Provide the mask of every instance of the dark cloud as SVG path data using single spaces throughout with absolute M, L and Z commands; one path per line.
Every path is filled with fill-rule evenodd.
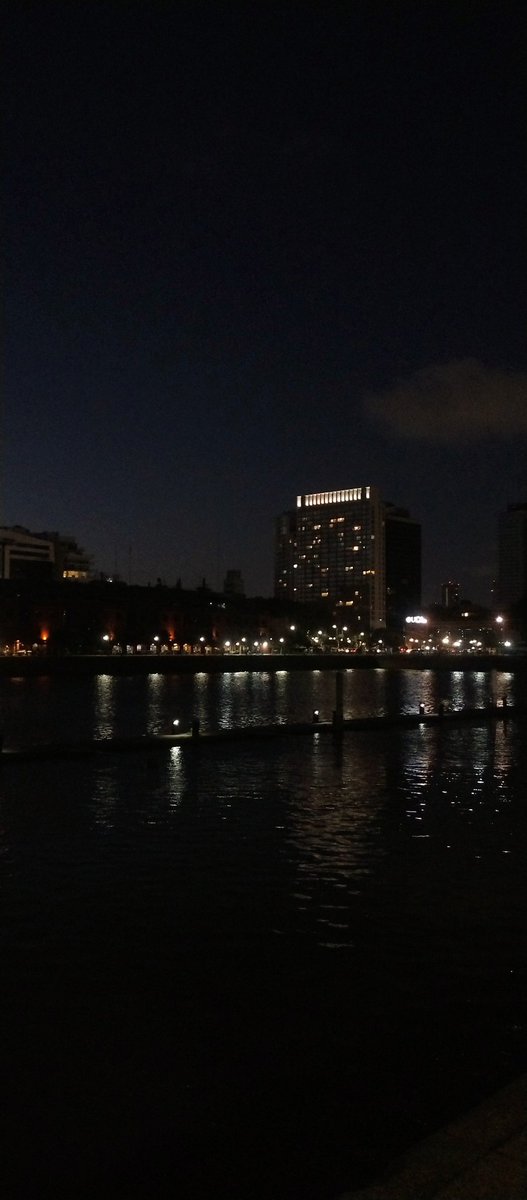
M 527 434 L 527 373 L 488 368 L 476 360 L 465 359 L 440 365 L 432 365 L 380 392 L 366 396 L 364 400 L 365 413 L 387 431 L 400 437 L 445 443 L 468 442 L 488 437 L 510 438 Z

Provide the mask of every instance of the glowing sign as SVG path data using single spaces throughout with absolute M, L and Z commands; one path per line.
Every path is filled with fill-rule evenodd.
M 411 616 L 406 617 L 406 623 L 413 624 L 421 625 L 425 625 L 429 622 L 426 617 L 419 615 Z

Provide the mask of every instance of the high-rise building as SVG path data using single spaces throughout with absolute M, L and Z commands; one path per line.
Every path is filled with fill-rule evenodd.
M 527 598 L 527 502 L 508 504 L 506 512 L 500 514 L 498 533 L 498 604 L 507 608 Z
M 387 502 L 385 506 L 385 567 L 387 624 L 396 625 L 411 612 L 419 612 L 422 600 L 421 557 L 421 524 L 411 517 L 407 509 L 398 507 Z
M 295 510 L 284 513 L 277 519 L 275 555 L 275 596 L 305 603 L 327 601 L 346 608 L 346 624 L 355 629 L 369 630 L 383 628 L 386 622 L 384 506 L 377 488 L 371 485 L 298 496 Z
M 448 610 L 459 608 L 461 601 L 460 584 L 451 580 L 441 584 L 441 605 L 443 609 Z

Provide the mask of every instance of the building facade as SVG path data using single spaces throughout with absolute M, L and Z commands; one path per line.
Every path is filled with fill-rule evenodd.
M 49 537 L 31 534 L 28 530 L 20 526 L 0 528 L 0 578 L 4 580 L 20 579 L 31 580 L 53 579 L 55 568 L 55 550 L 53 540 Z
M 527 503 L 509 504 L 505 513 L 500 514 L 498 532 L 498 580 L 497 595 L 499 605 L 508 608 L 527 598 Z
M 338 490 L 297 496 L 296 509 L 282 514 L 276 521 L 275 558 L 275 597 L 304 603 L 327 601 L 344 608 L 347 625 L 355 631 L 381 629 L 386 625 L 386 600 L 384 506 L 377 488 L 370 485 Z
M 79 581 L 87 581 L 90 573 L 90 559 L 72 537 L 62 537 L 57 533 L 33 533 L 21 526 L 0 528 L 0 579 L 48 580 L 72 579 Z

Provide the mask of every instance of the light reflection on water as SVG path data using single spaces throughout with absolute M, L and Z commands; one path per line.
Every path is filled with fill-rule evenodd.
M 527 762 L 525 723 L 513 722 L 367 731 L 335 741 L 329 735 L 176 747 L 166 753 L 15 764 L 0 777 L 3 901 L 2 970 L 12 1136 L 20 1169 L 28 1124 L 44 1165 L 39 1183 L 24 1194 L 45 1194 L 47 1147 L 93 1171 L 92 1195 L 107 1194 L 98 1174 L 100 1158 L 114 1170 L 118 1195 L 126 1162 L 128 1194 L 134 1194 L 135 1144 L 150 1144 L 172 1195 L 183 1177 L 193 1179 L 192 1195 L 232 1196 L 232 1146 L 242 1182 L 237 1194 L 261 1200 L 283 1193 L 283 1166 L 291 1152 L 291 1113 L 301 1113 L 293 1156 L 306 1170 L 287 1194 L 294 1200 L 340 1193 L 352 1180 L 349 1164 L 367 1145 L 373 1168 L 423 1133 L 447 1120 L 453 1094 L 472 1103 L 527 1064 L 525 941 L 527 826 L 524 791 Z M 47 730 L 59 729 L 70 711 L 74 727 L 119 732 L 167 725 L 174 711 L 199 714 L 211 726 L 250 719 L 290 719 L 333 704 L 334 675 L 239 675 L 229 677 L 98 679 L 77 688 L 20 688 L 27 701 L 11 728 L 30 729 L 41 711 Z M 352 672 L 345 677 L 345 705 L 371 710 L 489 694 L 519 687 L 513 678 Z M 261 1184 L 254 1171 L 255 1147 L 270 1169 Z M 107 1138 L 120 1113 L 119 1142 Z M 21 1062 L 26 1088 L 16 1105 Z M 318 1164 L 319 1176 L 311 1192 L 308 1178 Z M 198 1179 L 199 1163 L 206 1163 L 207 1179 Z M 146 1092 L 150 1127 L 144 1134 Z
M 114 734 L 116 713 L 115 709 L 116 697 L 116 677 L 106 674 L 97 676 L 93 680 L 95 690 L 94 701 L 94 714 L 93 737 L 98 738 L 111 738 Z
M 322 720 L 330 720 L 335 706 L 335 671 L 265 672 L 238 672 L 210 674 L 200 672 L 194 676 L 153 674 L 145 677 L 96 676 L 92 679 L 72 678 L 3 679 L 0 683 L 6 745 L 55 740 L 69 741 L 86 737 L 132 736 L 170 731 L 176 717 L 185 728 L 197 717 L 204 731 L 238 726 L 309 721 L 316 707 Z M 440 701 L 448 701 L 453 708 L 484 706 L 506 695 L 510 703 L 527 699 L 526 679 L 507 672 L 469 672 L 398 669 L 350 669 L 344 672 L 344 714 L 349 717 L 417 712 L 421 703 L 427 710 L 436 711 Z

